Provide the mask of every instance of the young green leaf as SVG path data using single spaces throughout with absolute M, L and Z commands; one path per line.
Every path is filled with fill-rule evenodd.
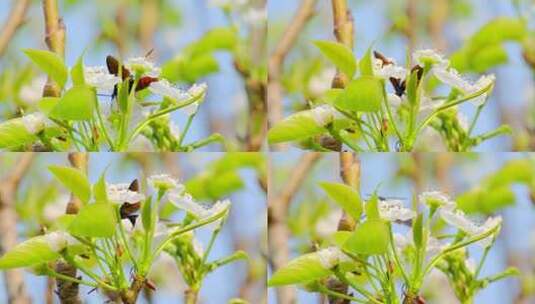
M 76 63 L 71 70 L 71 76 L 73 83 L 74 86 L 85 85 L 84 69 L 83 56 L 82 54 L 78 59 Z
M 383 221 L 374 219 L 375 220 L 368 220 L 357 227 L 350 238 L 348 239 L 344 245 L 344 249 L 355 254 L 373 255 L 386 253 L 388 248 L 389 238 L 389 233 L 387 224 Z
M 19 244 L 0 258 L 0 269 L 7 269 L 34 266 L 38 264 L 50 262 L 56 260 L 60 255 L 52 250 L 52 249 L 43 236 L 37 236 L 29 239 Z
M 290 262 L 285 266 L 276 271 L 270 279 L 268 283 L 269 286 L 276 286 L 307 283 L 327 276 L 330 274 L 330 270 L 325 268 L 321 263 L 317 253 L 310 253 L 298 257 Z
M 25 49 L 24 52 L 38 67 L 46 73 L 63 89 L 68 77 L 68 70 L 62 58 L 58 55 L 56 53 L 44 50 L 29 49 Z
M 327 41 L 322 41 L 318 40 L 313 43 L 318 47 L 322 54 L 326 57 L 341 71 L 350 79 L 353 78 L 357 68 L 356 60 L 351 50 L 346 46 L 342 44 L 337 42 Z
M 30 133 L 28 131 L 22 122 L 21 118 L 16 118 L 0 123 L 0 149 L 4 149 L 11 150 L 18 149 L 26 145 L 33 143 L 37 138 L 37 137 Z
M 148 197 L 144 203 L 143 205 L 142 212 L 141 214 L 143 227 L 145 231 L 150 231 L 152 228 L 154 224 L 153 219 L 156 220 L 155 215 L 155 213 L 153 216 L 152 198 Z
M 317 124 L 313 117 L 310 115 L 308 111 L 303 111 L 294 114 L 275 124 L 268 132 L 268 141 L 272 144 L 280 143 L 284 142 L 302 140 L 325 132 L 325 129 Z
M 92 87 L 84 85 L 79 86 L 75 86 L 65 93 L 61 100 L 52 110 L 50 114 L 53 117 L 57 119 L 64 120 L 78 121 L 89 120 L 93 117 L 93 110 L 97 101 L 96 92 Z
M 94 196 L 96 202 L 108 202 L 105 177 L 105 171 L 100 177 L 96 184 L 93 186 L 93 190 Z
M 68 230 L 72 234 L 81 237 L 110 237 L 114 235 L 115 229 L 117 222 L 117 217 L 115 213 L 114 205 L 106 203 L 92 203 L 94 204 L 89 204 L 82 207 L 76 217 L 72 222 Z
M 380 79 L 370 76 L 363 76 L 352 81 L 348 84 L 343 93 L 339 95 L 334 104 L 341 109 L 350 111 L 365 112 L 374 112 L 379 111 L 381 105 L 384 99 L 383 88 L 383 83 Z
M 417 248 L 421 248 L 423 244 L 423 214 L 419 214 L 415 221 L 413 223 L 413 228 L 412 226 L 413 232 L 413 239 L 415 244 Z
M 338 183 L 334 183 L 324 182 L 319 184 L 327 194 L 346 212 L 350 215 L 357 221 L 359 220 L 362 212 L 362 204 L 359 193 L 355 189 L 344 184 Z
M 80 170 L 73 168 L 69 167 L 65 167 L 53 165 L 48 168 L 54 176 L 68 189 L 77 197 L 85 203 L 89 201 L 91 194 L 91 186 L 86 176 Z
M 367 218 L 370 219 L 380 219 L 380 216 L 378 206 L 379 201 L 378 197 L 376 193 L 374 193 L 370 199 L 367 202 L 365 206 Z
M 39 101 L 38 106 L 39 110 L 44 114 L 48 116 L 61 99 L 62 98 L 56 97 L 44 97 Z
M 370 46 L 364 56 L 361 60 L 359 64 L 359 67 L 361 72 L 361 76 L 374 76 L 373 69 L 372 49 Z

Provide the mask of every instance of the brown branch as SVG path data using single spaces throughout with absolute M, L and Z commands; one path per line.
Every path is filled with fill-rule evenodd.
M 360 192 L 360 177 L 361 173 L 360 162 L 356 154 L 349 152 L 340 152 L 339 156 L 340 164 L 340 174 L 342 179 L 345 184 L 354 188 Z M 338 223 L 337 231 L 354 231 L 356 223 L 354 219 L 349 216 L 344 211 Z M 335 278 L 328 279 L 327 285 L 329 289 L 345 294 L 348 294 L 348 286 Z M 329 304 L 350 304 L 349 300 L 333 297 L 328 297 Z
M 13 3 L 13 7 L 10 13 L 8 18 L 4 24 L 0 33 L 0 58 L 4 54 L 11 40 L 20 26 L 24 23 L 24 21 L 30 2 L 29 0 L 14 0 Z
M 406 9 L 408 20 L 408 25 L 406 29 L 406 35 L 409 41 L 409 51 L 412 52 L 414 51 L 417 42 L 417 38 L 418 20 L 418 0 L 408 0 Z
M 150 51 L 154 46 L 154 42 L 153 40 L 159 23 L 160 17 L 160 1 L 156 0 L 143 0 L 141 5 L 141 17 L 139 23 L 139 37 L 141 45 L 146 52 Z
M 431 11 L 428 20 L 429 33 L 433 42 L 433 46 L 440 51 L 446 51 L 447 47 L 447 42 L 444 36 L 444 27 L 448 17 L 449 11 L 449 5 L 448 0 L 435 0 L 430 2 L 431 7 Z
M 54 52 L 64 59 L 65 53 L 65 26 L 61 17 L 60 18 L 57 0 L 43 0 L 43 7 L 45 23 L 45 41 L 50 51 Z M 49 77 L 44 89 L 43 94 L 44 97 L 59 97 L 61 94 L 61 90 L 58 84 L 57 84 Z
M 290 234 L 286 224 L 290 203 L 315 163 L 320 159 L 321 153 L 306 153 L 301 158 L 298 164 L 292 171 L 284 188 L 277 194 L 269 194 L 273 192 L 268 190 L 268 237 L 270 262 L 273 272 L 288 263 L 289 259 L 288 239 Z M 294 287 L 282 287 L 277 289 L 277 303 L 286 304 L 295 303 L 296 299 Z
M 58 291 L 57 293 L 61 303 L 64 304 L 81 304 L 82 300 L 79 296 L 79 285 L 73 282 L 57 279 L 56 283 Z M 67 156 L 72 167 L 76 168 L 87 174 L 88 155 L 85 153 L 71 153 Z M 62 261 L 56 262 L 56 272 L 75 278 L 77 277 L 77 270 L 74 266 Z M 66 208 L 66 214 L 77 214 L 82 204 L 79 198 L 78 198 L 72 194 L 70 200 Z
M 303 30 L 307 23 L 313 16 L 317 0 L 303 0 L 299 8 L 288 27 L 285 29 L 284 34 L 276 46 L 268 61 L 268 69 L 269 73 L 267 90 L 268 94 L 269 116 L 269 126 L 272 126 L 282 119 L 282 87 L 281 82 L 283 66 L 285 60 L 288 54 L 293 47 L 299 35 Z
M 26 174 L 29 169 L 34 157 L 34 153 L 24 153 L 19 159 L 9 175 L 4 178 L 0 183 L 0 249 L 2 254 L 9 251 L 16 246 L 18 237 L 16 226 L 18 217 L 15 207 L 17 190 L 21 180 Z M 8 299 L 8 303 L 17 304 L 25 304 L 32 302 L 27 292 L 24 280 L 22 268 L 4 271 L 4 281 Z

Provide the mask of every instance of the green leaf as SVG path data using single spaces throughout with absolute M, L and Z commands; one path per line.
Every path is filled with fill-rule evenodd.
M 380 219 L 380 215 L 378 207 L 379 200 L 377 195 L 375 192 L 370 199 L 368 201 L 365 206 L 367 218 L 370 219 Z
M 153 216 L 152 203 L 152 197 L 148 197 L 144 203 L 143 206 L 142 212 L 141 214 L 143 227 L 146 232 L 150 231 L 153 226 L 153 217 L 155 220 L 155 216 Z
M 44 50 L 29 49 L 25 49 L 24 52 L 40 69 L 46 73 L 63 89 L 68 77 L 68 70 L 62 58 L 58 55 L 56 53 Z
M 84 69 L 83 56 L 82 54 L 78 59 L 76 63 L 71 70 L 71 76 L 73 83 L 74 86 L 85 85 Z
M 419 214 L 415 221 L 413 223 L 413 239 L 415 244 L 417 248 L 421 248 L 423 245 L 423 214 Z
M 374 76 L 373 71 L 372 49 L 370 46 L 364 56 L 361 60 L 359 64 L 360 69 L 361 73 L 361 76 Z
M 368 220 L 357 227 L 350 238 L 346 242 L 343 248 L 355 254 L 374 255 L 387 253 L 389 236 L 388 226 L 384 221 L 378 220 Z
M 378 112 L 384 99 L 383 90 L 383 82 L 377 78 L 369 76 L 363 76 L 350 82 L 345 89 L 343 94 L 342 92 L 335 102 L 335 105 L 341 109 L 350 111 L 371 112 Z
M 306 283 L 312 281 L 328 276 L 330 274 L 330 270 L 325 268 L 321 263 L 317 253 L 310 253 L 298 257 L 290 262 L 285 266 L 281 268 L 273 274 L 268 283 L 269 286 L 275 286 Z
M 268 141 L 273 144 L 291 141 L 301 140 L 324 133 L 326 130 L 321 126 L 319 126 L 311 115 L 309 111 L 302 111 L 289 116 L 275 125 L 268 131 Z
M 37 237 L 31 238 L 16 246 L 0 258 L 0 269 L 7 269 L 34 266 L 38 264 L 50 262 L 55 260 L 61 256 L 58 253 L 54 252 L 42 235 Z
M 53 108 L 50 114 L 54 118 L 62 120 L 78 121 L 89 120 L 93 117 L 93 111 L 95 104 L 97 101 L 96 92 L 94 88 L 86 85 L 76 86 L 66 92 L 59 103 Z
M 355 73 L 357 68 L 357 64 L 351 49 L 344 45 L 340 43 L 329 41 L 318 41 L 313 42 L 318 47 L 322 54 L 326 57 L 341 71 L 350 79 L 352 79 Z
M 22 122 L 21 118 L 16 118 L 0 123 L 0 149 L 5 149 L 10 150 L 19 149 L 34 142 L 38 138 L 30 133 L 28 131 Z
M 114 234 L 117 222 L 117 218 L 115 214 L 115 206 L 107 203 L 96 203 L 83 206 L 69 227 L 69 232 L 74 235 L 81 237 L 112 237 Z
M 39 110 L 45 114 L 45 115 L 49 116 L 50 113 L 58 103 L 61 99 L 62 98 L 56 97 L 44 97 L 39 101 L 38 106 Z
M 354 189 L 344 184 L 338 183 L 334 183 L 324 182 L 319 184 L 327 194 L 346 212 L 350 215 L 357 221 L 359 221 L 362 211 L 362 204 L 359 193 Z
M 95 201 L 100 202 L 108 202 L 105 177 L 105 172 L 103 172 L 96 184 L 93 187 L 93 191 L 95 199 Z
M 52 174 L 68 189 L 77 197 L 85 203 L 89 201 L 91 194 L 91 186 L 86 176 L 80 170 L 73 168 L 69 167 L 65 167 L 53 165 L 48 167 Z
M 518 18 L 514 18 L 500 17 L 502 18 L 497 18 L 489 22 L 485 25 L 475 34 L 474 34 L 470 40 L 471 44 L 479 48 L 509 40 L 521 41 L 526 35 L 527 31 L 525 22 Z
M 190 54 L 196 55 L 214 51 L 219 50 L 230 50 L 234 48 L 237 44 L 237 39 L 236 31 L 229 27 L 221 27 L 217 28 L 214 28 L 207 32 L 202 38 L 188 46 L 186 51 Z

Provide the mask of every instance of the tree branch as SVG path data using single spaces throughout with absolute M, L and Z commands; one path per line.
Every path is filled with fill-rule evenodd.
M 269 75 L 268 80 L 268 86 L 267 90 L 268 94 L 269 116 L 269 126 L 272 126 L 282 119 L 282 88 L 281 81 L 283 65 L 288 54 L 293 47 L 299 35 L 313 15 L 317 0 L 303 0 L 291 23 L 287 27 L 280 41 L 279 41 L 269 59 L 268 66 Z
M 18 235 L 16 230 L 18 216 L 15 207 L 17 190 L 21 180 L 26 174 L 29 169 L 34 157 L 34 153 L 24 153 L 19 159 L 9 175 L 2 180 L 0 184 L 0 244 L 2 253 L 9 251 L 17 244 Z M 32 303 L 26 289 L 22 269 L 13 269 L 4 272 L 6 291 L 7 291 L 8 303 L 17 304 L 23 304 Z
M 18 28 L 23 24 L 30 2 L 29 0 L 14 0 L 13 3 L 13 7 L 10 13 L 8 18 L 4 24 L 2 29 L 0 33 L 0 58 L 4 54 L 11 40 L 15 34 Z
M 79 296 L 79 287 L 78 283 L 57 279 L 57 282 L 58 296 L 62 304 L 81 304 L 82 300 Z M 86 153 L 69 153 L 68 158 L 71 166 L 80 170 L 87 175 L 87 169 L 88 157 Z M 56 262 L 56 271 L 61 274 L 75 278 L 77 277 L 77 271 L 75 267 L 63 261 Z M 66 214 L 77 214 L 82 204 L 79 198 L 78 198 L 72 194 L 66 209 Z
M 64 59 L 65 52 L 65 26 L 62 19 L 59 14 L 57 0 L 43 0 L 43 7 L 45 23 L 45 41 L 50 51 L 54 52 Z M 49 77 L 44 89 L 43 94 L 44 97 L 59 97 L 61 94 L 61 88 Z
M 286 221 L 290 204 L 294 196 L 314 165 L 321 157 L 320 153 L 314 152 L 304 154 L 299 161 L 298 165 L 291 171 L 292 173 L 284 187 L 277 195 L 270 195 L 271 191 L 268 192 L 268 235 L 270 263 L 273 270 L 274 271 L 287 264 L 289 259 L 288 237 L 290 233 L 287 227 Z M 292 287 L 281 287 L 277 289 L 277 303 L 286 304 L 290 304 L 296 302 L 295 289 Z M 271 185 L 267 187 L 271 189 Z

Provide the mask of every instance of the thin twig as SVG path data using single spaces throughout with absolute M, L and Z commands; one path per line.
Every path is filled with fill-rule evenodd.
M 65 53 L 65 26 L 61 17 L 60 17 L 57 0 L 43 0 L 43 7 L 45 23 L 45 41 L 50 51 L 54 52 L 64 59 Z M 59 97 L 61 94 L 61 88 L 49 77 L 44 89 L 43 94 L 44 97 Z
M 296 42 L 299 35 L 313 15 L 317 0 L 303 0 L 299 8 L 288 27 L 285 29 L 284 34 L 276 46 L 268 61 L 268 65 L 269 75 L 267 93 L 268 91 L 269 119 L 269 126 L 272 126 L 282 119 L 282 90 L 281 80 L 284 61 Z
M 315 164 L 321 157 L 320 153 L 315 152 L 303 155 L 300 159 L 298 164 L 293 170 L 286 183 L 284 188 L 277 194 L 270 195 L 271 191 L 268 192 L 268 234 L 270 263 L 273 271 L 274 271 L 287 264 L 289 259 L 288 237 L 290 233 L 286 224 L 287 217 L 290 204 L 294 196 Z M 277 289 L 277 303 L 291 304 L 296 302 L 295 288 L 291 287 L 282 287 Z M 272 190 L 271 185 L 267 187 Z
M 30 1 L 28 0 L 13 0 L 13 7 L 10 13 L 8 18 L 4 24 L 0 33 L 0 58 L 4 54 L 11 40 L 20 26 L 24 23 L 24 20 L 29 7 Z
M 81 304 L 82 301 L 79 295 L 79 287 L 78 283 L 66 280 L 58 279 L 56 281 L 58 292 L 58 296 L 62 304 Z M 71 166 L 80 170 L 86 174 L 87 170 L 88 157 L 87 153 L 69 153 L 68 158 Z M 77 278 L 77 268 L 65 262 L 61 261 L 56 263 L 56 272 L 73 278 Z M 81 206 L 81 200 L 72 194 L 66 209 L 66 214 L 77 214 Z
M 18 217 L 15 207 L 17 190 L 21 180 L 26 174 L 29 169 L 34 157 L 34 153 L 24 153 L 19 159 L 9 175 L 0 182 L 0 248 L 2 253 L 9 251 L 17 244 L 18 235 L 16 226 Z M 8 299 L 8 303 L 17 304 L 26 304 L 32 302 L 27 292 L 24 280 L 22 268 L 13 270 L 8 270 L 4 272 L 6 291 Z

